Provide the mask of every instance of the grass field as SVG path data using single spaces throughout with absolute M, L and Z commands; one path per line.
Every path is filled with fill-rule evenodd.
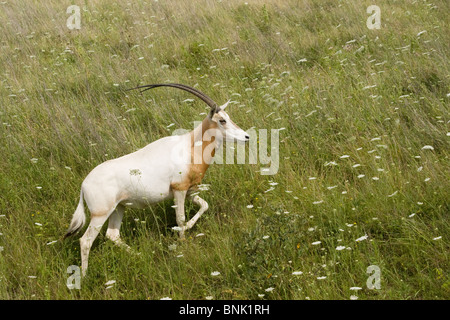
M 449 48 L 449 2 L 444 0 L 353 1 L 349 0 L 246 1 L 56 1 L 1 1 L 0 7 L 0 299 L 266 299 L 450 299 L 449 248 L 449 101 L 450 97 Z M 262 164 L 211 165 L 203 182 L 211 187 L 200 193 L 210 207 L 182 242 L 171 229 L 176 223 L 171 200 L 144 210 L 127 210 L 121 230 L 122 238 L 140 255 L 131 255 L 105 238 L 103 230 L 91 250 L 88 274 L 78 289 L 67 289 L 68 266 L 80 264 L 78 236 L 61 241 L 78 202 L 81 182 L 96 165 L 131 152 L 180 128 L 193 129 L 193 121 L 202 121 L 209 107 L 186 93 L 172 89 L 156 89 L 142 94 L 124 90 L 143 83 L 176 82 L 197 87 L 221 104 L 232 99 L 228 112 L 240 128 L 280 129 L 279 169 L 276 175 L 261 175 Z M 81 29 L 68 30 L 66 8 L 73 4 L 81 7 Z M 368 29 L 366 22 L 370 15 L 365 9 L 372 4 L 381 8 L 381 29 Z M 381 289 L 368 289 L 368 266 L 379 266 Z M 189 204 L 186 211 L 192 216 L 197 208 Z

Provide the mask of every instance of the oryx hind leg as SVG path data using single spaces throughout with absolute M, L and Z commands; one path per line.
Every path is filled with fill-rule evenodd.
M 106 221 L 114 209 L 113 207 L 108 211 L 96 211 L 91 214 L 91 220 L 89 225 L 83 236 L 80 239 L 80 245 L 82 268 L 82 275 L 85 276 L 88 266 L 88 261 L 89 253 L 93 243 L 98 235 L 103 225 Z
M 106 237 L 115 243 L 115 244 L 128 250 L 132 250 L 131 249 L 120 237 L 120 228 L 122 221 L 125 209 L 123 205 L 119 204 L 109 217 L 108 228 L 106 232 Z

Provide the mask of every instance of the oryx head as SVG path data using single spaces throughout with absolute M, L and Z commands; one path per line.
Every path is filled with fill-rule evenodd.
M 196 89 L 185 85 L 172 83 L 166 84 L 155 84 L 139 86 L 132 89 L 143 89 L 141 92 L 154 88 L 164 86 L 176 88 L 189 92 L 202 100 L 210 106 L 211 110 L 208 115 L 209 119 L 216 124 L 216 128 L 220 131 L 221 135 L 216 135 L 221 137 L 225 140 L 230 141 L 245 142 L 249 141 L 249 135 L 232 121 L 230 117 L 224 110 L 226 108 L 230 101 L 219 107 L 212 99 L 203 93 Z
M 249 141 L 249 135 L 232 121 L 230 117 L 224 110 L 230 102 L 228 102 L 221 106 L 214 109 L 214 112 L 210 113 L 210 119 L 216 123 L 220 131 L 224 140 L 229 141 L 245 142 Z

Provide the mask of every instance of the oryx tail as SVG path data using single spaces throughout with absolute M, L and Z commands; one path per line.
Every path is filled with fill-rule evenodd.
M 69 227 L 64 237 L 65 238 L 66 238 L 78 232 L 84 225 L 86 221 L 84 206 L 83 192 L 81 189 L 80 194 L 80 199 L 77 207 Z

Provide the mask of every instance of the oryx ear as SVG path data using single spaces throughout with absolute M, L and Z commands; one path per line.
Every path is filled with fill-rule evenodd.
M 225 109 L 227 107 L 231 100 L 228 100 L 226 103 L 221 106 L 217 108 L 216 109 L 216 113 L 220 111 Z

